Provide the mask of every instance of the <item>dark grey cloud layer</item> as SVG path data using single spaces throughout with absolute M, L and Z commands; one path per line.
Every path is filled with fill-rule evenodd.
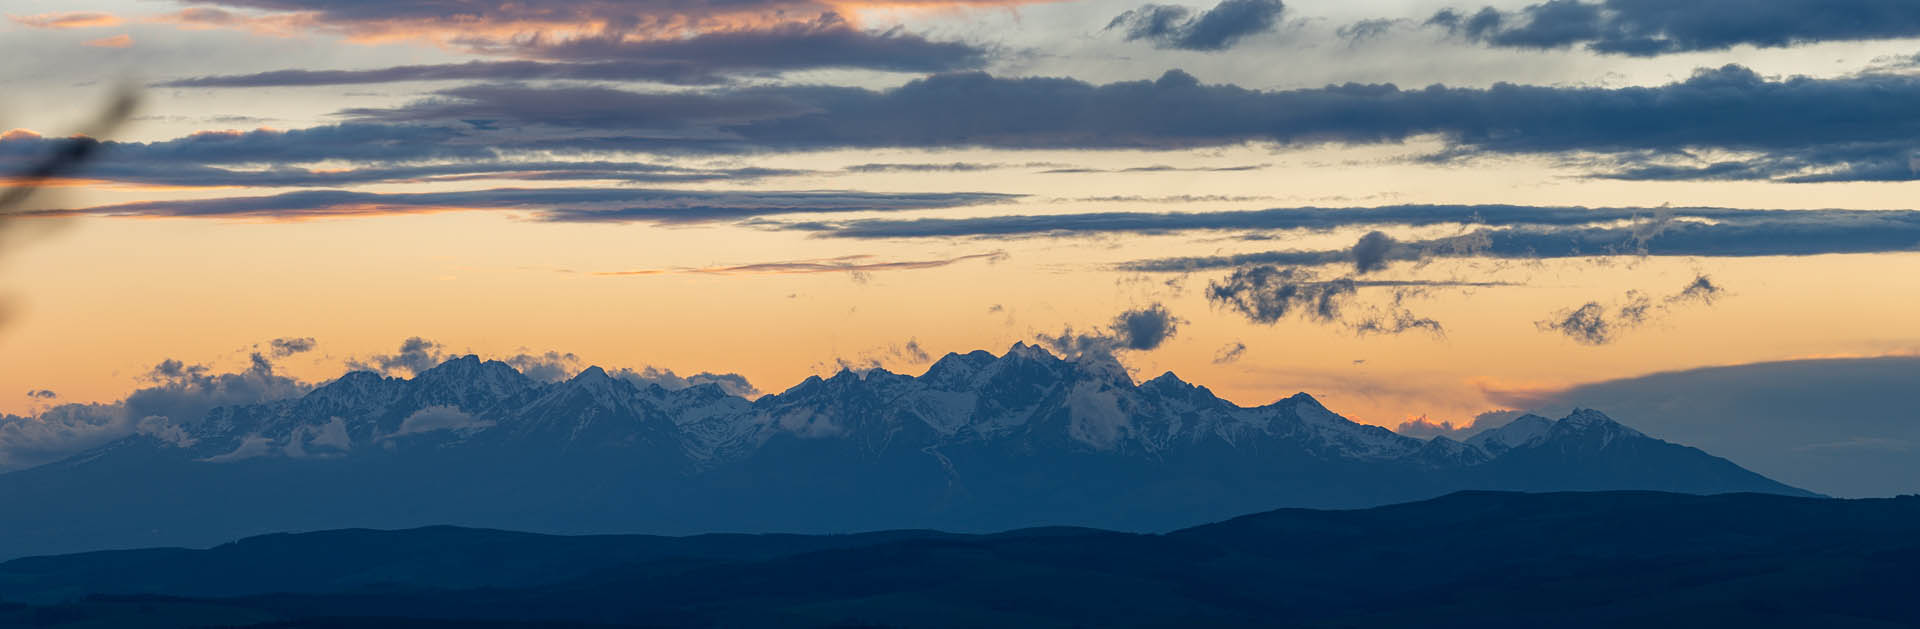
M 1204 51 L 1216 51 L 1228 49 L 1246 37 L 1272 31 L 1277 27 L 1285 10 L 1284 4 L 1278 0 L 1224 0 L 1214 7 L 1196 15 L 1184 6 L 1149 4 L 1126 12 L 1114 18 L 1107 26 L 1107 30 L 1121 30 L 1128 41 L 1150 41 L 1162 48 Z
M 348 123 L 290 131 L 213 132 L 153 143 L 100 143 L 106 173 L 119 168 L 129 180 L 182 181 L 195 178 L 299 183 L 324 178 L 365 179 L 376 175 L 300 173 L 297 166 L 332 160 L 396 167 L 455 169 L 453 162 L 476 164 L 514 159 L 550 162 L 558 156 L 596 157 L 615 152 L 674 154 L 869 148 L 1170 149 L 1243 144 L 1390 143 L 1434 135 L 1450 146 L 1434 160 L 1460 159 L 1487 153 L 1541 153 L 1589 163 L 1594 176 L 1639 179 L 1899 180 L 1915 178 L 1909 158 L 1920 142 L 1920 110 L 1904 104 L 1920 100 L 1920 76 L 1870 75 L 1828 79 L 1765 79 L 1744 68 L 1730 65 L 1663 86 L 1618 88 L 1497 85 L 1487 88 L 1400 88 L 1390 84 L 1265 91 L 1202 83 L 1176 70 L 1156 80 L 1094 85 L 1068 78 L 998 78 L 979 73 L 937 74 L 888 90 L 800 85 L 738 86 L 670 93 L 628 91 L 602 87 L 487 84 L 449 88 L 407 105 L 347 110 Z M 567 167 L 547 163 L 551 177 L 670 178 L 748 176 L 753 173 L 655 171 L 642 164 Z M 17 137 L 0 143 L 0 159 L 25 163 L 44 139 Z M 510 166 L 475 166 L 472 171 L 512 172 Z M 1705 153 L 1740 156 L 1703 162 Z
M 1816 42 L 1920 37 L 1920 5 L 1906 0 L 1599 0 L 1550 0 L 1508 12 L 1490 7 L 1471 12 L 1442 10 L 1427 22 L 1457 35 L 1493 46 L 1542 49 L 1582 46 L 1594 52 L 1640 56 L 1731 48 L 1735 46 L 1780 47 Z
M 295 187 L 342 186 L 381 183 L 505 179 L 535 181 L 615 181 L 633 183 L 688 183 L 743 180 L 802 174 L 807 171 L 760 168 L 693 168 L 635 161 L 520 159 L 459 148 L 438 150 L 430 146 L 391 146 L 391 154 L 361 154 L 352 168 L 301 167 L 321 157 L 315 150 L 289 146 L 283 158 L 236 144 L 308 141 L 319 128 L 300 131 L 261 131 L 201 134 L 171 141 L 151 143 L 97 143 L 88 166 L 70 176 L 125 183 L 193 187 Z M 29 164 L 39 156 L 60 151 L 61 147 L 77 140 L 17 133 L 0 137 L 0 167 Z M 392 127 L 390 137 L 377 140 L 374 128 L 364 134 L 348 133 L 317 140 L 322 144 L 344 144 L 362 141 L 403 143 L 414 141 L 452 140 L 452 136 L 439 132 L 427 138 L 406 128 Z M 344 151 L 366 151 L 362 148 L 339 146 Z
M 541 220 L 552 222 L 643 223 L 697 223 L 780 214 L 918 210 L 957 207 L 1010 200 L 1017 196 L 985 193 L 873 193 L 849 191 L 738 192 L 615 188 L 503 188 L 480 190 L 418 193 L 377 193 L 340 190 L 306 190 L 267 196 L 140 202 L 75 209 L 37 211 L 31 214 L 47 216 L 82 215 L 194 218 L 247 217 L 289 219 L 365 216 L 415 212 L 475 210 L 516 210 L 532 212 Z
M 501 155 L 496 149 L 466 141 L 459 130 L 441 127 L 370 124 L 341 124 L 293 130 L 206 131 L 166 141 L 146 142 L 98 141 L 98 158 L 82 176 L 111 176 L 115 173 L 174 172 L 175 176 L 130 180 L 157 183 L 184 183 L 193 177 L 218 173 L 211 170 L 166 170 L 213 165 L 287 165 L 335 160 L 359 163 L 388 163 L 431 160 L 489 160 Z M 26 163 L 59 141 L 24 132 L 0 137 L 0 162 Z
M 250 74 L 191 77 L 159 83 L 164 87 L 240 87 L 336 85 L 412 81 L 481 80 L 627 80 L 689 85 L 726 83 L 732 76 L 815 69 L 846 68 L 927 73 L 978 69 L 988 57 L 984 48 L 958 42 L 937 42 L 899 30 L 872 32 L 855 29 L 836 15 L 826 14 L 813 21 L 780 24 L 762 29 L 710 32 L 687 38 L 632 40 L 616 37 L 575 38 L 562 41 L 528 40 L 490 50 L 496 53 L 540 58 L 389 67 L 360 70 L 282 70 Z
M 405 106 L 342 112 L 360 121 L 435 124 L 464 129 L 570 128 L 600 134 L 541 143 L 507 133 L 493 139 L 511 145 L 570 150 L 707 151 L 794 150 L 871 147 L 983 147 L 1029 149 L 1173 149 L 1261 142 L 1295 145 L 1329 142 L 1352 144 L 1392 143 L 1435 135 L 1451 147 L 1433 159 L 1453 159 L 1487 153 L 1603 154 L 1616 160 L 1602 175 L 1637 176 L 1634 167 L 1690 151 L 1707 149 L 1765 154 L 1781 161 L 1773 174 L 1785 177 L 1888 176 L 1884 167 L 1920 143 L 1920 111 L 1903 104 L 1920 99 L 1920 75 L 1877 74 L 1826 79 L 1767 79 L 1744 67 L 1729 65 L 1667 85 L 1623 88 L 1497 85 L 1486 88 L 1427 87 L 1407 90 L 1391 84 L 1346 84 L 1307 89 L 1265 91 L 1206 84 L 1175 70 L 1156 80 L 1097 85 L 1057 78 L 998 78 L 978 73 L 938 74 L 887 90 L 813 86 L 735 87 L 680 94 L 647 94 L 600 88 L 568 88 L 562 93 L 525 85 L 466 86 Z
M 867 239 L 1009 237 L 1114 234 L 1168 234 L 1195 231 L 1239 232 L 1269 240 L 1275 232 L 1336 230 L 1341 228 L 1458 226 L 1472 230 L 1459 236 L 1402 242 L 1383 235 L 1366 239 L 1347 249 L 1268 251 L 1248 254 L 1141 260 L 1123 265 L 1127 269 L 1145 271 L 1185 271 L 1236 267 L 1250 264 L 1317 265 L 1348 263 L 1370 270 L 1392 262 L 1444 257 L 1550 258 L 1627 255 L 1752 257 L 1920 251 L 1920 210 L 1766 210 L 1704 207 L 1618 208 L 1494 205 L 1398 205 L 1352 208 L 1307 207 L 1215 212 L 1114 212 L 962 218 L 879 219 L 779 224 L 777 228 L 811 232 L 822 237 Z

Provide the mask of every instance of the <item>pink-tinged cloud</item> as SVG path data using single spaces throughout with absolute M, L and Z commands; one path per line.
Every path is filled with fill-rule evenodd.
M 124 34 L 114 36 L 86 41 L 84 45 L 93 47 L 110 48 L 126 48 L 131 46 L 135 42 L 130 35 Z
M 114 26 L 122 23 L 121 18 L 110 13 L 89 11 L 71 11 L 22 16 L 16 15 L 8 15 L 11 21 L 28 27 L 50 29 L 68 29 L 91 28 Z

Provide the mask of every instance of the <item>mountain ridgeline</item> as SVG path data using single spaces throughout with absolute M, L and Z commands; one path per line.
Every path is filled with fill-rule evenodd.
M 1063 360 L 1038 347 L 1018 343 L 1005 353 L 948 354 L 918 378 L 879 370 L 809 379 L 784 392 L 749 401 L 707 384 L 675 390 L 613 377 L 597 366 L 553 384 L 534 381 L 504 363 L 463 356 L 405 379 L 354 371 L 297 399 L 215 409 L 202 418 L 135 435 L 56 463 L 0 476 L 0 557 L 134 546 L 203 545 L 265 532 L 356 527 L 395 528 L 448 524 L 559 533 L 843 532 L 894 529 L 981 531 L 1064 525 L 1160 532 L 1282 507 L 1356 508 L 1423 499 L 1465 489 L 1538 491 L 1639 489 L 1694 493 L 1754 492 L 1809 495 L 1692 448 L 1646 436 L 1588 409 L 1556 421 L 1531 415 L 1464 441 L 1415 439 L 1343 419 L 1304 393 L 1251 409 L 1234 405 L 1169 373 L 1138 384 L 1112 360 Z

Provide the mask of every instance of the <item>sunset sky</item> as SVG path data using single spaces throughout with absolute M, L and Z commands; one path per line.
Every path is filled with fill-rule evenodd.
M 1771 3 L 1763 9 L 1723 11 L 1737 1 L 1556 0 L 1552 2 L 1251 0 L 1144 6 L 1140 1 L 626 2 L 614 0 L 0 0 L 0 167 L 21 171 L 73 133 L 101 133 L 102 157 L 10 209 L 0 236 L 0 413 L 28 418 L 62 403 L 111 403 L 159 380 L 153 369 L 167 359 L 238 374 L 262 351 L 280 374 L 316 384 L 363 365 L 406 376 L 403 340 L 432 356 L 470 353 L 554 364 L 739 374 L 765 393 L 850 366 L 916 374 L 944 352 L 1117 337 L 1117 358 L 1142 380 L 1168 370 L 1246 406 L 1306 391 L 1353 420 L 1392 427 L 1419 418 L 1465 426 L 1484 412 L 1531 409 L 1578 385 L 1708 366 L 1920 354 L 1920 182 L 1920 9 L 1905 0 Z M 1169 316 L 1170 337 L 1134 340 L 1116 320 L 1127 312 Z M 133 118 L 107 132 L 93 131 L 98 114 L 122 88 L 140 99 Z M 274 351 L 274 339 L 311 339 L 311 351 Z

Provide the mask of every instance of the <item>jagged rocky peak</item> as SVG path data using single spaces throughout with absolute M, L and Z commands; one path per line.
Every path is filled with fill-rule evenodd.
M 1556 422 L 1555 427 L 1565 430 L 1587 430 L 1596 429 L 1623 430 L 1630 433 L 1639 434 L 1638 432 L 1619 423 L 1598 410 L 1583 408 L 1576 408 L 1567 416 Z
M 1016 341 L 1001 358 L 1005 360 L 1030 360 L 1059 362 L 1061 359 L 1039 345 L 1031 345 L 1021 341 Z
M 487 399 L 497 400 L 512 396 L 537 386 L 535 382 L 504 362 L 483 359 L 470 354 L 451 359 L 419 373 L 409 381 L 413 388 L 433 397 L 470 403 Z
M 596 365 L 597 366 L 590 366 L 569 379 L 570 382 L 589 384 L 597 384 L 610 383 L 613 379 L 604 369 Z
M 969 382 L 1000 357 L 984 350 L 976 350 L 965 354 L 948 353 L 931 365 L 920 378 L 928 382 L 948 387 Z

